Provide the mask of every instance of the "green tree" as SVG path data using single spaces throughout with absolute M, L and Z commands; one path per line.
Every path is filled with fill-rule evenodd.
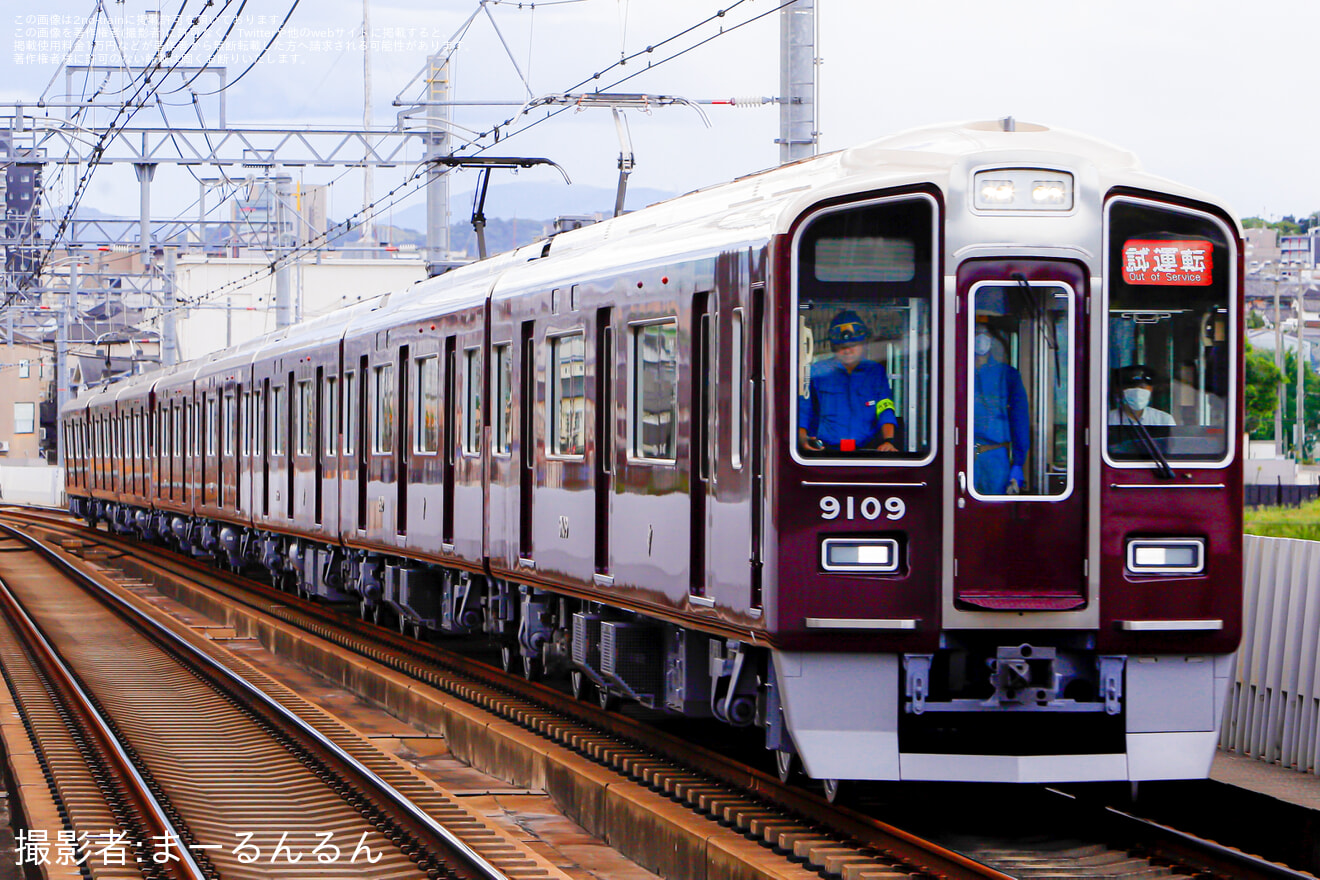
M 1277 405 L 1277 387 L 1281 377 L 1281 372 L 1274 363 L 1272 353 L 1253 349 L 1249 343 L 1246 347 L 1245 409 L 1246 413 L 1246 427 L 1252 438 L 1259 440 L 1270 439 L 1273 435 L 1273 418 Z
M 1320 377 L 1308 361 L 1303 359 L 1303 390 L 1304 440 L 1300 458 L 1310 458 L 1309 452 L 1320 428 Z M 1292 446 L 1297 416 L 1296 393 L 1298 357 L 1295 351 L 1286 353 L 1284 371 L 1286 387 L 1283 415 L 1284 432 L 1287 444 Z

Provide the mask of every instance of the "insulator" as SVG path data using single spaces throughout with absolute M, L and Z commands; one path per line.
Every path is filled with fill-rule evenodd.
M 759 107 L 767 103 L 766 98 L 745 96 L 743 97 L 736 97 L 732 99 L 732 104 L 737 107 L 741 107 L 745 108 L 752 107 Z

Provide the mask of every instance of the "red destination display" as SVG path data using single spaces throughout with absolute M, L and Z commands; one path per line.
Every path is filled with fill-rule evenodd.
M 1206 286 L 1212 283 L 1212 246 L 1210 242 L 1189 240 L 1128 240 L 1123 247 L 1123 280 L 1129 284 L 1180 286 Z

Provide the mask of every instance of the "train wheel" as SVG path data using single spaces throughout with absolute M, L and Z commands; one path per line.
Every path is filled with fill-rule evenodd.
M 504 672 L 508 674 L 512 674 L 514 669 L 515 657 L 515 647 L 511 644 L 503 644 L 500 648 L 501 666 Z
M 361 619 L 366 621 L 371 619 L 372 609 L 367 600 L 364 598 L 359 601 L 358 613 Z
M 598 686 L 597 693 L 597 699 L 599 707 L 603 710 L 608 711 L 613 711 L 618 707 L 619 702 L 617 697 L 604 688 Z
M 784 749 L 780 749 L 775 751 L 776 767 L 778 777 L 782 783 L 788 784 L 796 773 L 798 768 L 798 761 L 796 755 L 791 751 Z
M 398 630 L 401 635 L 406 637 L 408 634 L 410 620 L 403 614 L 399 614 L 397 621 Z
M 385 613 L 383 603 L 378 603 L 372 606 L 371 613 L 371 618 L 372 622 L 379 626 L 383 626 L 385 622 Z
M 838 802 L 841 790 L 843 786 L 841 781 L 837 779 L 827 779 L 822 781 L 824 794 L 827 800 L 831 804 Z
M 570 689 L 573 697 L 577 700 L 584 700 L 590 698 L 590 691 L 593 685 L 581 670 L 575 669 L 570 672 Z
M 418 641 L 424 643 L 428 640 L 428 630 L 420 621 L 413 624 L 413 637 Z

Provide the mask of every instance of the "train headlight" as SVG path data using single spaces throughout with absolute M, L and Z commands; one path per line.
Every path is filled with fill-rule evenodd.
M 1134 574 L 1199 574 L 1205 571 L 1205 545 L 1202 539 L 1151 539 L 1130 539 L 1127 544 L 1127 570 Z
M 1074 200 L 1074 181 L 1071 173 L 1042 169 L 1011 169 L 999 168 L 980 171 L 975 174 L 973 182 L 974 205 L 976 209 L 988 211 L 1067 211 L 1072 209 Z
M 900 556 L 898 540 L 892 539 L 849 538 L 825 538 L 821 546 L 821 565 L 825 571 L 880 573 L 897 573 L 900 568 Z

